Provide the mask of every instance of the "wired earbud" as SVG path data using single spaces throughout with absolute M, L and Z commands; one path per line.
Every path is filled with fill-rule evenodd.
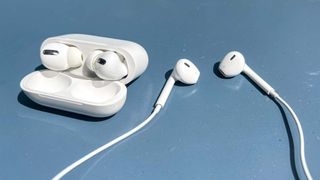
M 132 129 L 102 146 L 84 156 L 80 159 L 76 161 L 64 169 L 54 177 L 53 176 L 53 180 L 57 180 L 60 179 L 75 168 L 96 155 L 101 152 L 107 149 L 123 140 L 127 138 L 141 129 L 149 123 L 161 109 L 165 104 L 166 101 L 169 96 L 173 86 L 176 81 L 180 81 L 186 84 L 194 84 L 199 80 L 200 73 L 198 69 L 190 60 L 184 59 L 180 59 L 176 64 L 173 71 L 171 75 L 168 79 L 155 105 L 154 109 L 147 119 L 146 119 L 141 123 Z
M 233 77 L 243 72 L 245 74 L 252 80 L 263 90 L 267 93 L 266 94 L 272 97 L 278 101 L 278 102 L 286 107 L 292 116 L 294 120 L 298 130 L 300 139 L 300 157 L 303 170 L 308 180 L 312 180 L 313 179 L 310 172 L 306 161 L 305 154 L 305 148 L 304 135 L 302 127 L 300 122 L 297 116 L 293 110 L 287 102 L 283 99 L 280 96 L 272 87 L 257 74 L 245 63 L 245 59 L 243 55 L 239 52 L 235 51 L 233 51 L 226 54 L 226 55 L 220 63 L 219 66 L 219 71 L 226 77 Z
M 156 106 L 159 105 L 162 107 L 165 105 L 166 101 L 169 96 L 174 85 L 176 81 L 180 81 L 181 82 L 189 85 L 194 84 L 198 81 L 200 74 L 199 70 L 197 68 L 190 60 L 186 59 L 180 59 L 177 63 L 166 83 L 156 103 L 155 104 Z

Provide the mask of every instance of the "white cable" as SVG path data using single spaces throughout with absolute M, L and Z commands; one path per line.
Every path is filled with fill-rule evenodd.
M 305 146 L 303 130 L 300 122 L 297 116 L 293 110 L 287 102 L 278 95 L 274 96 L 276 100 L 282 104 L 288 109 L 294 120 L 297 127 L 300 139 L 300 157 L 303 169 L 304 172 L 308 180 L 313 180 L 313 179 L 310 172 L 306 161 L 305 154 Z
M 88 154 L 84 156 L 80 159 L 76 161 L 64 169 L 60 172 L 54 177 L 53 176 L 52 180 L 58 180 L 60 179 L 75 168 L 91 158 L 110 147 L 125 139 L 138 131 L 150 122 L 159 111 L 160 111 L 161 107 L 160 105 L 156 105 L 153 111 L 149 116 L 148 118 L 144 120 L 144 121 L 134 128 L 118 137 L 104 145 L 96 149 Z

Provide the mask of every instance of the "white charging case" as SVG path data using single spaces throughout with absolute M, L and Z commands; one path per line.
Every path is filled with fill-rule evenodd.
M 88 55 L 95 50 L 114 51 L 125 59 L 124 61 L 128 69 L 128 75 L 118 81 L 109 81 L 100 79 L 86 67 L 84 62 L 81 67 L 60 72 L 47 69 L 33 72 L 27 75 L 21 80 L 20 85 L 25 94 L 31 99 L 37 103 L 45 106 L 95 117 L 105 117 L 110 116 L 118 112 L 123 106 L 125 102 L 127 93 L 127 89 L 126 85 L 135 79 L 143 73 L 147 67 L 148 63 L 148 57 L 147 53 L 143 47 L 136 43 L 128 41 L 102 37 L 79 34 L 70 34 L 48 38 L 42 44 L 41 48 L 48 43 L 61 43 L 77 47 L 83 54 L 83 59 L 85 60 Z

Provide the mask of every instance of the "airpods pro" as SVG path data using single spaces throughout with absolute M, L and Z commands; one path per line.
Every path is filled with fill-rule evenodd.
M 49 38 L 44 41 L 40 48 L 40 56 L 42 64 L 48 69 L 35 71 L 29 74 L 22 79 L 20 85 L 22 89 L 29 98 L 42 105 L 95 117 L 105 117 L 113 115 L 121 109 L 126 101 L 127 89 L 126 85 L 138 77 L 144 72 L 148 65 L 148 55 L 144 48 L 138 44 L 133 42 L 123 40 L 80 34 L 68 34 Z
M 125 76 L 127 75 L 128 71 L 123 59 L 120 56 L 120 55 L 113 51 L 106 51 L 96 50 L 90 54 L 86 60 L 85 64 L 86 64 L 87 68 L 95 73 L 99 78 L 107 80 L 120 80 Z
M 83 57 L 81 51 L 77 48 L 73 46 L 68 45 L 61 43 L 48 43 L 43 46 L 40 51 L 40 55 L 41 59 L 43 65 L 49 69 L 51 69 L 57 71 L 61 71 L 66 70 L 70 68 L 75 68 L 81 66 L 83 62 Z

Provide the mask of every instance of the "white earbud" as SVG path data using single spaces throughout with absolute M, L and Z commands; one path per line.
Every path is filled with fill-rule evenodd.
M 286 107 L 292 116 L 294 120 L 298 130 L 300 143 L 300 156 L 302 167 L 306 176 L 307 180 L 313 180 L 313 179 L 307 164 L 305 154 L 305 148 L 304 135 L 302 127 L 300 121 L 295 113 L 289 104 L 282 98 L 280 96 L 272 87 L 257 74 L 245 63 L 245 59 L 241 53 L 236 51 L 233 51 L 228 53 L 220 63 L 219 68 L 220 72 L 226 77 L 232 77 L 237 75 L 241 73 L 242 72 L 244 73 L 269 95 L 279 102 L 281 104 Z
M 176 81 L 179 81 L 186 84 L 195 84 L 198 80 L 200 75 L 200 71 L 198 69 L 190 60 L 186 59 L 180 59 L 176 64 L 161 93 L 156 103 L 155 104 L 156 106 L 159 105 L 162 107 L 164 106 Z
M 101 50 L 97 50 L 93 52 L 92 52 L 87 58 L 85 63 L 89 70 L 93 71 L 99 78 L 107 80 L 120 80 L 125 77 L 128 73 L 127 67 L 122 60 L 118 54 L 112 51 L 107 51 L 105 52 Z
M 239 52 L 235 51 L 232 51 L 227 54 L 220 63 L 219 68 L 220 72 L 226 77 L 233 77 L 241 73 L 242 72 L 244 73 L 251 79 L 269 95 L 273 96 L 277 95 L 277 94 L 273 88 L 257 74 L 245 63 L 245 59 L 243 55 Z
M 42 47 L 40 54 L 41 58 L 42 64 L 49 69 L 57 71 L 61 71 L 66 70 L 70 68 L 73 68 L 81 66 L 83 61 L 82 56 L 82 52 L 81 54 L 80 50 L 75 47 L 66 45 L 61 43 L 48 43 Z

